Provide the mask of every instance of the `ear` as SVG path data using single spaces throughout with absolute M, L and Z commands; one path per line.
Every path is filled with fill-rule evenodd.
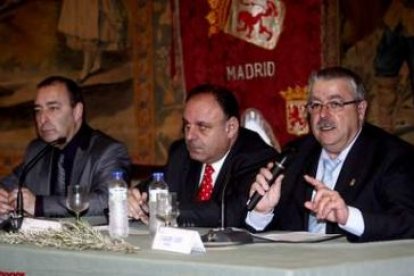
M 364 101 L 359 102 L 357 106 L 358 112 L 358 114 L 360 121 L 364 121 L 365 116 L 367 108 L 367 101 L 364 100 Z
M 236 117 L 232 117 L 227 121 L 226 126 L 226 131 L 229 138 L 233 138 L 238 132 L 239 126 L 239 122 L 237 118 Z
M 73 113 L 75 121 L 82 121 L 83 117 L 83 112 L 84 107 L 82 103 L 77 103 L 74 108 Z

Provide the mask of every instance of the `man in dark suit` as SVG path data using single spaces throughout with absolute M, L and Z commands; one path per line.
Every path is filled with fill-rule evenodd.
M 278 177 L 273 185 L 266 183 L 271 179 L 270 166 L 262 168 L 251 188 L 251 193 L 256 191 L 264 196 L 254 210 L 247 214 L 246 223 L 257 231 L 274 229 L 283 230 L 303 230 L 322 233 L 342 233 L 351 241 L 361 241 L 384 240 L 414 237 L 414 153 L 413 146 L 364 121 L 367 104 L 363 85 L 359 77 L 349 70 L 339 67 L 334 67 L 321 70 L 311 77 L 309 85 L 310 93 L 307 105 L 312 133 L 291 144 L 298 151 L 284 175 Z
M 23 200 L 25 213 L 36 216 L 70 216 L 69 212 L 65 205 L 66 192 L 68 185 L 79 184 L 86 187 L 90 195 L 90 203 L 87 215 L 103 214 L 107 204 L 107 181 L 111 179 L 112 170 L 121 169 L 125 172 L 126 181 L 129 177 L 130 161 L 126 147 L 121 143 L 99 131 L 92 129 L 84 120 L 84 102 L 80 87 L 73 81 L 67 78 L 59 76 L 50 76 L 37 85 L 37 94 L 34 103 L 34 116 L 38 137 L 29 144 L 24 157 L 23 163 L 14 170 L 11 174 L 0 181 L 0 214 L 4 215 L 16 209 L 17 187 L 22 173 L 27 172 L 23 185 Z M 44 147 L 49 147 L 44 156 L 29 171 L 26 166 Z M 66 138 L 60 143 L 53 143 L 60 138 Z
M 174 143 L 170 148 L 168 162 L 166 168 L 166 181 L 171 192 L 176 192 L 178 197 L 180 213 L 178 220 L 180 225 L 212 227 L 221 225 L 221 206 L 223 191 L 226 207 L 225 222 L 226 226 L 241 226 L 247 211 L 245 205 L 248 195 L 250 185 L 259 169 L 268 162 L 277 156 L 276 150 L 265 143 L 258 134 L 244 128 L 240 127 L 239 107 L 236 99 L 232 92 L 222 87 L 211 85 L 200 85 L 190 91 L 187 97 L 183 115 L 183 129 L 185 138 Z M 137 189 L 131 189 L 129 199 L 130 215 L 138 219 L 147 220 L 139 205 L 144 203 L 147 196 L 145 191 L 142 195 Z M 211 179 L 210 188 L 203 189 L 205 185 L 204 176 L 208 170 L 212 170 Z

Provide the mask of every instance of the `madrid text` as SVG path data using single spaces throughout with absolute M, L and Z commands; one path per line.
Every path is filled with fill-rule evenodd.
M 260 62 L 248 63 L 240 65 L 236 65 L 226 66 L 226 70 L 227 80 L 231 81 L 242 80 L 250 80 L 260 78 L 269 78 L 275 75 L 275 61 L 263 61 L 265 62 Z

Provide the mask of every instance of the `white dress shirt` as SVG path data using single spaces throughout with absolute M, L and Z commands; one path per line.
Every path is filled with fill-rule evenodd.
M 229 153 L 229 150 L 221 159 L 211 164 L 209 164 L 213 167 L 214 171 L 212 175 L 212 182 L 213 188 L 216 181 L 218 175 L 222 167 L 225 160 Z M 206 164 L 204 163 L 202 167 L 202 168 L 199 181 L 199 186 L 200 186 L 204 175 L 205 167 L 206 169 Z

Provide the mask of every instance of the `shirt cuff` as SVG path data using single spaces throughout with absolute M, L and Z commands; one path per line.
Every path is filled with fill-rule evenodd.
M 263 230 L 272 220 L 274 216 L 273 211 L 265 214 L 257 212 L 253 210 L 253 211 L 248 212 L 245 222 L 256 230 L 259 231 Z
M 349 215 L 347 221 L 345 225 L 338 224 L 339 227 L 344 230 L 359 237 L 360 236 L 364 233 L 365 226 L 362 214 L 360 210 L 356 208 L 349 206 L 348 205 L 348 209 Z

